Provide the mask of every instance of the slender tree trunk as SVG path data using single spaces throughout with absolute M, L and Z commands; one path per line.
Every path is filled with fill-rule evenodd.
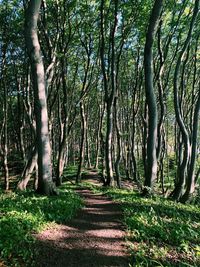
M 35 147 L 34 145 L 31 151 L 25 167 L 22 174 L 22 178 L 20 180 L 17 185 L 17 189 L 22 190 L 26 190 L 27 185 L 30 179 L 34 169 L 37 164 L 37 160 L 38 156 L 36 145 Z
M 41 0 L 36 0 L 34 1 L 29 1 L 27 7 L 25 11 L 25 37 L 27 50 L 30 58 L 31 64 L 31 68 L 33 80 L 34 94 L 35 111 L 36 119 L 36 138 L 38 154 L 38 187 L 37 191 L 42 194 L 49 195 L 56 193 L 55 187 L 53 183 L 52 177 L 51 154 L 50 141 L 49 137 L 48 124 L 47 101 L 46 97 L 45 84 L 45 78 L 44 67 L 42 59 L 41 51 L 37 31 L 37 25 L 40 7 L 41 5 Z
M 101 132 L 100 136 L 100 140 L 101 156 L 101 169 L 100 176 L 104 186 L 106 185 L 105 172 L 105 145 L 103 133 Z
M 145 81 L 145 85 L 146 99 L 148 107 L 148 128 L 147 151 L 147 170 L 144 184 L 145 188 L 143 193 L 148 195 L 148 188 L 152 189 L 156 178 L 157 172 L 157 159 L 156 154 L 157 132 L 157 110 L 156 97 L 154 92 L 153 79 L 153 54 L 152 52 L 153 48 L 153 44 L 155 35 L 163 4 L 163 0 L 155 0 L 154 4 L 150 18 L 147 32 L 146 39 L 144 54 L 144 59 Z
M 61 105 L 60 100 L 59 98 L 58 109 L 59 116 L 60 132 L 60 141 L 58 158 L 56 176 L 56 185 L 59 186 L 62 184 L 62 176 L 65 164 L 65 159 L 67 148 L 68 128 L 68 119 L 67 108 L 68 104 L 67 93 L 67 89 L 65 73 L 66 66 L 62 59 L 62 76 L 63 96 L 63 112 L 64 118 L 62 122 L 61 109 Z
M 174 200 L 179 200 L 181 197 L 183 193 L 183 189 L 185 182 L 185 178 L 189 160 L 190 154 L 190 144 L 189 135 L 185 124 L 182 115 L 180 103 L 179 99 L 178 84 L 180 72 L 180 68 L 186 51 L 187 51 L 191 38 L 194 25 L 198 14 L 199 8 L 199 0 L 196 0 L 195 3 L 193 14 L 186 40 L 182 49 L 180 52 L 177 62 L 174 74 L 174 78 L 173 82 L 174 88 L 174 106 L 175 110 L 176 120 L 179 126 L 181 134 L 183 139 L 184 149 L 183 161 L 179 167 L 178 174 L 178 178 L 177 176 L 178 181 L 173 192 L 172 191 L 172 196 Z
M 4 145 L 3 154 L 3 160 L 4 176 L 5 186 L 5 190 L 8 190 L 9 188 L 9 177 L 8 160 L 8 94 L 6 85 L 4 83 L 4 121 L 5 119 L 4 128 L 4 139 L 3 137 L 4 142 L 3 147 Z
M 24 119 L 25 111 L 24 113 L 24 108 L 22 104 L 20 92 L 21 90 L 21 81 L 16 78 L 17 88 L 17 97 L 18 115 L 18 120 L 19 124 L 18 133 L 19 144 L 20 152 L 22 160 L 25 160 L 25 150 L 23 134 L 25 121 Z M 16 75 L 17 77 L 17 74 Z
M 36 164 L 37 164 L 37 155 L 38 157 L 37 151 L 36 142 L 34 139 L 34 143 L 31 146 L 31 148 L 27 157 L 27 159 L 20 179 L 17 185 L 17 189 L 22 190 L 26 190 L 27 185 L 30 179 Z M 35 140 L 36 138 L 36 124 L 34 118 L 33 120 L 32 108 L 30 100 L 30 79 L 29 70 L 27 73 L 27 83 L 24 103 L 24 107 L 26 114 L 28 118 L 28 121 L 31 132 L 33 135 Z
M 38 165 L 36 161 L 35 168 L 35 172 L 34 183 L 33 187 L 36 191 L 38 188 Z
M 107 176 L 106 185 L 111 186 L 115 185 L 114 184 L 113 170 L 112 163 L 112 145 L 113 117 L 114 103 L 114 99 L 116 95 L 116 41 L 115 43 L 116 36 L 115 36 L 117 28 L 118 19 L 117 14 L 118 16 L 118 8 L 119 2 L 118 0 L 114 1 L 114 20 L 112 28 L 111 26 L 110 37 L 109 50 L 108 54 L 110 69 L 110 85 L 108 84 L 108 80 L 106 72 L 105 55 L 105 43 L 104 12 L 104 0 L 102 0 L 101 3 L 101 46 L 100 52 L 103 77 L 105 94 L 106 106 L 107 115 L 106 122 L 106 133 L 105 150 L 105 154 L 106 168 Z
M 115 109 L 115 124 L 116 130 L 117 146 L 117 156 L 114 166 L 115 167 L 116 179 L 118 188 L 121 188 L 121 180 L 119 166 L 122 156 L 121 140 L 121 136 L 119 124 L 118 111 L 117 101 L 117 97 L 116 96 L 114 105 Z
M 114 185 L 114 181 L 112 163 L 112 140 L 113 122 L 113 104 L 110 104 L 108 100 L 107 105 L 107 127 L 105 145 L 105 153 L 106 169 L 107 177 L 106 181 L 106 185 L 112 186 Z
M 96 154 L 95 159 L 96 157 L 95 164 L 94 168 L 97 169 L 98 169 L 99 164 L 99 160 L 100 144 L 100 136 L 102 128 L 102 119 L 103 121 L 104 107 L 101 111 L 101 107 L 99 104 L 99 108 L 98 123 L 97 135 L 96 140 Z
M 195 108 L 194 112 L 193 127 L 192 136 L 191 141 L 192 139 L 192 144 L 191 161 L 189 167 L 188 175 L 186 183 L 186 191 L 181 199 L 182 202 L 184 202 L 188 201 L 194 192 L 195 190 L 196 181 L 195 180 L 195 167 L 196 163 L 197 147 L 198 128 L 199 123 L 200 105 L 200 85 L 199 83 L 199 88 L 198 99 Z
M 86 124 L 85 112 L 84 105 L 83 101 L 80 102 L 81 119 L 82 128 L 81 133 L 81 142 L 80 151 L 79 162 L 77 174 L 76 179 L 76 183 L 79 183 L 81 180 L 82 166 L 84 161 L 85 149 L 86 130 L 87 125 Z
M 142 145 L 142 157 L 144 169 L 144 177 L 147 177 L 147 148 L 146 150 L 147 143 L 146 145 L 147 135 L 147 106 L 145 102 L 144 113 L 144 119 L 142 115 L 140 116 L 142 117 L 141 120 L 143 126 L 142 127 L 142 143 L 141 141 Z
M 87 107 L 86 125 L 86 131 L 85 135 L 86 134 L 85 138 L 86 140 L 85 139 L 86 147 L 86 166 L 87 168 L 91 168 L 91 164 L 90 151 L 90 145 L 89 130 L 89 111 Z M 89 108 L 89 105 L 88 106 Z
M 1 148 L 1 143 L 0 144 L 1 151 L 2 150 L 3 165 L 4 173 L 4 184 L 5 190 L 8 190 L 9 188 L 9 178 L 8 159 L 8 93 L 7 86 L 5 82 L 6 78 L 6 73 L 5 69 L 6 59 L 7 46 L 5 43 L 2 47 L 2 66 L 1 64 L 2 69 L 0 75 L 1 73 L 0 85 L 2 86 L 3 92 L 3 122 L 1 135 L 3 140 L 3 147 Z M 1 137 L 0 140 L 1 141 Z

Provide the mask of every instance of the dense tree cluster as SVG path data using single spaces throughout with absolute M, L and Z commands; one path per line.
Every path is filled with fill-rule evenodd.
M 133 0 L 135 1 L 119 0 L 84 1 L 76 0 L 44 0 L 27 1 L 1 0 L 0 5 L 0 102 L 0 141 L 1 173 L 5 189 L 9 189 L 10 173 L 16 160 L 22 163 L 23 167 L 17 187 L 22 190 L 26 189 L 30 177 L 35 176 L 35 187 L 40 193 L 55 194 L 56 190 L 53 180 L 57 186 L 61 185 L 64 166 L 75 163 L 78 167 L 76 182 L 81 180 L 83 167 L 98 169 L 105 185 L 110 186 L 116 184 L 120 188 L 122 176 L 132 180 L 141 188 L 144 195 L 161 188 L 163 195 L 169 195 L 175 200 L 184 202 L 190 199 L 198 185 L 200 170 L 200 147 L 199 124 L 200 100 L 200 63 L 199 0 L 165 1 Z

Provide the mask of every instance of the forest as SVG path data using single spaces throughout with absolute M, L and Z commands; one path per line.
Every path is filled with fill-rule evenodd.
M 98 266 L 200 266 L 200 260 L 200 63 L 200 0 L 81 0 L 0 0 L 0 103 L 1 107 L 0 112 L 0 267 L 10 266 Z M 110 247 L 110 252 L 98 249 L 94 257 L 92 246 L 85 255 L 85 246 L 68 240 L 56 253 L 57 239 L 52 246 L 47 242 L 45 233 L 59 226 L 68 227 L 68 223 L 86 235 L 76 235 L 79 240 L 88 239 L 88 243 Z M 92 232 L 94 224 L 101 230 L 113 229 L 112 220 L 116 221 L 118 212 L 122 226 L 115 224 L 122 232 L 118 235 L 125 235 L 127 251 L 119 245 L 119 241 L 114 240 L 109 244 L 102 236 L 89 238 L 87 232 Z M 87 227 L 76 222 L 84 218 L 87 222 Z M 101 229 L 103 223 L 110 227 Z M 53 252 L 52 260 L 48 259 Z M 96 218 L 92 212 L 96 210 Z M 69 253 L 70 243 L 72 247 Z

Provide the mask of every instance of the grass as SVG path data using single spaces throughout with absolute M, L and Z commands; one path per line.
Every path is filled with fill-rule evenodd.
M 31 191 L 22 193 L 18 192 L 4 193 L 0 191 L 0 267 L 4 262 L 6 266 L 31 266 L 31 263 L 34 264 L 33 260 L 35 253 L 34 249 L 35 240 L 33 236 L 34 233 L 38 233 L 48 227 L 55 226 L 55 223 L 64 223 L 72 218 L 76 212 L 82 205 L 81 199 L 65 183 L 59 190 L 59 196 L 55 196 L 49 197 L 36 195 Z
M 160 197 L 143 198 L 136 192 L 126 190 L 110 188 L 111 189 L 102 189 L 89 185 L 96 192 L 102 192 L 107 195 L 111 196 L 115 200 L 121 202 L 124 213 L 124 221 L 126 225 L 128 234 L 127 240 L 132 256 L 130 267 L 149 266 L 155 267 L 156 266 L 200 266 L 200 207 L 192 205 L 185 205 L 167 200 Z

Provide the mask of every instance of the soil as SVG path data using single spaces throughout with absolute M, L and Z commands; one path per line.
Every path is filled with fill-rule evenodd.
M 38 250 L 37 267 L 117 267 L 128 267 L 129 257 L 125 243 L 125 231 L 123 230 L 122 219 L 123 215 L 119 204 L 113 201 L 106 196 L 95 194 L 86 188 L 81 188 L 77 191 L 84 200 L 85 204 L 84 209 L 81 209 L 75 218 L 65 225 L 59 225 L 53 229 L 49 229 L 37 235 L 38 243 Z

